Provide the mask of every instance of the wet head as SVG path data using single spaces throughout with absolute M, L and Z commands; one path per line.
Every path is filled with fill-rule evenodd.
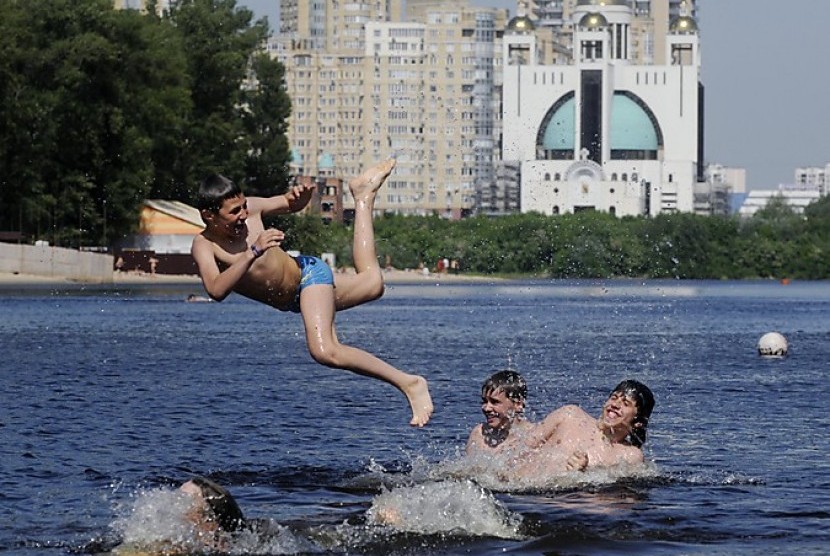
M 655 402 L 653 394 L 647 386 L 635 380 L 625 380 L 616 386 L 612 391 L 603 407 L 602 418 L 604 424 L 613 428 L 621 427 L 628 430 L 626 442 L 638 448 L 645 443 L 647 427 Z
M 195 524 L 201 532 L 232 532 L 240 528 L 244 523 L 244 515 L 232 495 L 222 486 L 204 477 L 195 477 L 180 487 L 181 491 L 193 497 L 194 502 L 187 516 L 189 520 Z
M 496 372 L 483 384 L 481 392 L 481 407 L 488 427 L 493 430 L 508 430 L 515 419 L 523 415 L 527 392 L 527 385 L 520 373 L 510 370 Z
M 248 215 L 247 199 L 239 187 L 234 182 L 219 174 L 213 174 L 204 180 L 200 186 L 197 198 L 197 205 L 201 216 L 206 225 L 210 230 L 234 237 L 245 236 L 247 233 L 246 222 Z

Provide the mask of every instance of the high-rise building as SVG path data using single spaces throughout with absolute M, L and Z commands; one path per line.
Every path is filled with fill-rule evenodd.
M 507 20 L 507 10 L 470 7 L 466 2 L 410 0 L 406 5 L 410 21 L 404 21 L 402 0 L 370 2 L 303 2 L 282 0 L 283 17 L 282 32 L 270 50 L 286 65 L 286 82 L 293 106 L 288 135 L 292 150 L 292 172 L 319 176 L 323 159 L 333 162 L 333 174 L 339 177 L 354 175 L 377 160 L 394 154 L 399 163 L 376 202 L 376 210 L 408 214 L 435 214 L 455 218 L 469 214 L 476 208 L 476 190 L 487 188 L 496 178 L 494 165 L 498 158 L 500 79 L 495 48 Z
M 144 11 L 146 10 L 150 2 L 147 0 L 114 0 L 114 4 L 115 9 L 132 9 Z M 170 0 L 156 0 L 156 12 L 160 15 L 170 7 Z
M 503 109 L 503 160 L 520 164 L 521 210 L 555 214 L 597 209 L 621 216 L 694 211 L 694 186 L 703 180 L 702 88 L 699 82 L 700 64 L 697 24 L 690 15 L 669 16 L 669 0 L 652 0 L 649 25 L 629 0 L 579 0 L 563 5 L 563 28 L 571 31 L 572 63 L 564 66 L 540 64 L 537 52 L 535 26 L 529 16 L 518 16 L 511 21 L 503 38 L 504 82 Z M 635 47 L 636 28 L 654 30 L 651 43 L 665 45 L 662 54 L 654 52 L 651 60 Z M 655 37 L 665 18 L 666 36 Z M 640 31 L 641 40 L 648 34 Z

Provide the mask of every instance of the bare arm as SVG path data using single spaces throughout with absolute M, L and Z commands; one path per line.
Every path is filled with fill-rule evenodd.
M 290 187 L 288 191 L 284 194 L 270 197 L 248 197 L 248 208 L 251 214 L 259 214 L 268 215 L 293 213 L 302 210 L 309 202 L 315 188 L 315 185 L 299 185 Z
M 236 255 L 233 263 L 224 270 L 220 272 L 213 250 L 213 246 L 210 241 L 198 234 L 194 239 L 191 249 L 191 254 L 196 264 L 205 290 L 211 298 L 217 301 L 222 301 L 231 293 L 236 285 L 246 274 L 257 257 L 272 247 L 278 246 L 284 238 L 284 232 L 274 229 L 267 229 L 260 233 L 253 245 L 257 246 L 258 256 L 250 248 Z
M 545 419 L 538 423 L 529 434 L 526 442 L 527 446 L 533 449 L 537 448 L 543 444 L 555 433 L 557 429 L 565 419 L 572 415 L 577 406 L 567 405 L 553 411 L 545 417 Z

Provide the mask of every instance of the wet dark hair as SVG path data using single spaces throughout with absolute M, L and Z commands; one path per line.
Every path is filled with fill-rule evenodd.
M 228 532 L 235 531 L 240 528 L 245 524 L 245 518 L 238 504 L 228 490 L 213 481 L 204 477 L 193 477 L 192 482 L 198 486 L 205 501 L 210 509 L 217 524 L 221 530 Z
M 496 372 L 485 381 L 481 390 L 483 396 L 500 389 L 504 392 L 507 398 L 515 402 L 524 402 L 527 397 L 527 384 L 524 378 L 517 372 L 509 369 Z
M 634 420 L 634 424 L 640 424 L 641 426 L 632 428 L 627 438 L 630 445 L 640 448 L 646 441 L 646 436 L 649 419 L 655 404 L 655 400 L 653 394 L 650 389 L 639 381 L 629 379 L 621 382 L 613 389 L 609 396 L 619 393 L 635 401 L 637 408 L 637 413 Z
M 219 174 L 212 174 L 203 180 L 200 186 L 197 197 L 197 208 L 200 210 L 206 210 L 214 212 L 218 212 L 225 200 L 240 196 L 242 193 L 242 189 L 231 180 Z

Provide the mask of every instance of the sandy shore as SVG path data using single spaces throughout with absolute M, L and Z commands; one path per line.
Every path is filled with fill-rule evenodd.
M 430 273 L 426 274 L 412 270 L 403 270 L 393 269 L 384 271 L 384 279 L 388 284 L 421 283 L 484 283 L 501 281 L 502 279 L 494 277 L 459 274 Z M 200 287 L 200 279 L 194 275 L 169 275 L 128 272 L 114 272 L 112 286 L 137 285 L 192 285 Z M 15 273 L 0 273 L 0 287 L 48 287 L 75 286 L 84 285 L 84 282 L 64 278 Z M 97 285 L 92 282 L 88 285 Z

